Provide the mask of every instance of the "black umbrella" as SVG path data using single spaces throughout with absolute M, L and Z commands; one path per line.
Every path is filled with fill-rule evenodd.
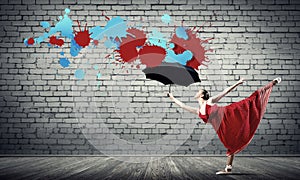
M 159 66 L 153 67 L 148 67 L 143 70 L 146 76 L 146 78 L 158 81 L 166 85 L 169 84 L 175 84 L 183 86 L 190 86 L 188 85 L 198 82 L 202 82 L 199 78 L 198 73 L 191 67 L 179 64 L 180 63 L 174 63 L 162 62 Z
M 198 73 L 192 68 L 188 66 L 182 65 L 178 63 L 174 63 L 162 62 L 159 66 L 146 68 L 142 71 L 146 74 L 146 78 L 158 81 L 166 85 L 169 84 L 169 92 L 171 92 L 171 84 L 175 84 L 183 86 L 188 86 L 196 82 L 202 82 L 199 78 Z M 170 107 L 172 107 L 172 104 L 170 104 Z

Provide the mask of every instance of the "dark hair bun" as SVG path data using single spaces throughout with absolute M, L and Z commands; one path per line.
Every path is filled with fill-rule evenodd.
M 204 100 L 208 100 L 209 99 L 209 95 L 208 91 L 204 90 L 202 91 L 203 97 Z

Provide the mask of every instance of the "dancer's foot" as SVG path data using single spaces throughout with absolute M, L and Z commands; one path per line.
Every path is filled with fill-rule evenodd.
M 216 175 L 220 175 L 231 174 L 232 172 L 232 166 L 230 165 L 226 165 L 225 169 L 220 171 L 216 172 Z
M 274 85 L 279 84 L 281 82 L 281 78 L 279 77 L 278 77 L 274 79 L 273 82 Z

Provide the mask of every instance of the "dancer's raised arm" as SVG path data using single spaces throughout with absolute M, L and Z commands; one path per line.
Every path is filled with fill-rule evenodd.
M 187 105 L 183 103 L 177 99 L 171 94 L 173 93 L 168 93 L 168 95 L 171 99 L 172 100 L 178 105 L 182 108 L 192 113 L 197 114 L 198 114 L 198 109 Z
M 227 94 L 239 85 L 243 83 L 244 81 L 244 80 L 242 77 L 240 80 L 233 85 L 225 89 L 224 91 L 217 95 L 212 97 L 211 100 L 212 103 L 217 103 L 219 101 Z

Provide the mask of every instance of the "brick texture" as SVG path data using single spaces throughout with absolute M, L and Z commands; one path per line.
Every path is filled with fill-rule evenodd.
M 155 27 L 169 37 L 174 30 L 160 22 L 160 17 L 166 13 L 170 14 L 175 24 L 182 24 L 192 27 L 203 27 L 198 35 L 203 39 L 212 38 L 205 46 L 215 50 L 206 54 L 211 61 L 208 67 L 200 67 L 201 84 L 195 84 L 188 87 L 171 87 L 174 95 L 187 104 L 196 107 L 198 103 L 192 98 L 198 89 L 205 87 L 213 96 L 242 77 L 248 81 L 222 99 L 221 106 L 245 98 L 258 88 L 278 76 L 282 76 L 283 82 L 273 89 L 266 112 L 252 141 L 241 154 L 300 154 L 300 148 L 300 96 L 300 3 L 295 0 L 278 1 L 274 0 L 156 0 L 83 0 L 79 1 L 61 0 L 26 1 L 22 0 L 1 0 L 0 54 L 1 52 L 0 72 L 0 154 L 158 154 L 225 154 L 226 150 L 220 142 L 211 127 L 202 123 L 198 117 L 180 109 L 166 97 L 169 88 L 157 82 L 146 80 L 141 70 L 136 68 L 129 69 L 129 73 L 108 61 L 105 56 L 111 52 L 100 45 L 96 48 L 82 50 L 79 56 L 71 59 L 72 65 L 68 68 L 62 69 L 58 62 L 60 49 L 48 48 L 46 43 L 32 47 L 26 47 L 23 43 L 24 38 L 40 35 L 43 31 L 38 22 L 45 21 L 52 22 L 68 8 L 72 9 L 70 15 L 72 19 L 87 22 L 88 26 L 105 25 L 105 17 L 101 16 L 102 10 L 109 17 L 117 16 L 126 17 L 136 26 L 141 26 L 148 31 Z M 85 80 L 79 81 L 74 79 L 74 72 L 77 67 L 89 69 Z M 92 65 L 97 64 L 102 75 L 98 85 Z

